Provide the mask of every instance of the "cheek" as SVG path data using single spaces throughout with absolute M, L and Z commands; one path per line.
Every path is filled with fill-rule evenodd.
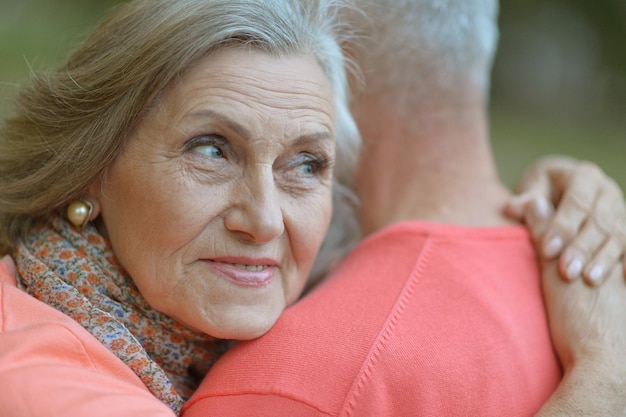
M 117 223 L 123 237 L 144 241 L 142 246 L 150 246 L 162 241 L 170 242 L 168 246 L 177 246 L 186 240 L 190 234 L 197 233 L 197 229 L 206 221 L 214 207 L 208 207 L 203 198 L 207 193 L 205 189 L 184 174 L 184 170 L 174 161 L 151 163 L 147 162 L 122 165 L 112 173 L 110 182 L 103 190 L 103 215 L 107 216 Z M 104 212 L 108 208 L 109 213 Z
M 301 295 L 306 285 L 314 261 L 329 227 L 332 209 L 330 192 L 326 198 L 322 198 L 308 203 L 294 211 L 294 216 L 286 222 L 286 228 L 289 232 L 290 248 L 292 252 L 294 267 L 290 272 L 291 278 L 284 282 L 285 300 L 287 306 L 293 305 Z
M 146 251 L 153 250 L 155 246 L 160 246 L 163 241 L 169 240 L 167 236 L 172 234 L 172 230 L 178 229 L 184 232 L 185 226 L 185 218 L 180 215 L 190 209 L 185 206 L 188 200 L 181 198 L 176 191 L 176 187 L 168 187 L 165 180 L 156 185 L 151 178 L 144 178 L 137 176 L 133 182 L 128 181 L 103 191 L 106 197 L 110 201 L 103 204 L 102 213 L 113 244 L 121 249 L 127 246 L 134 250 L 141 252 L 142 248 Z M 135 246 L 134 242 L 143 242 Z
M 311 266 L 327 232 L 332 212 L 332 206 L 330 190 L 321 193 L 314 199 L 307 200 L 306 204 L 298 204 L 291 217 L 290 238 L 295 258 L 301 273 L 306 281 Z
M 121 263 L 148 298 L 153 293 L 160 296 L 165 293 L 181 279 L 187 256 L 193 255 L 193 241 L 215 216 L 218 209 L 216 199 L 205 201 L 201 198 L 207 192 L 200 192 L 193 187 L 164 174 L 155 179 L 154 175 L 147 176 L 137 173 L 132 180 L 113 182 L 103 192 L 107 199 L 103 202 L 102 213 L 112 246 Z

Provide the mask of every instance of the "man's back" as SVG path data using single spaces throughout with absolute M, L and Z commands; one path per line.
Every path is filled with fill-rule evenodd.
M 409 222 L 389 227 L 365 240 L 320 287 L 286 312 L 273 330 L 259 340 L 242 343 L 220 360 L 185 409 L 184 417 L 215 415 L 226 416 L 263 415 L 334 416 L 455 416 L 532 416 L 552 393 L 560 379 L 560 371 L 550 343 L 535 257 L 527 232 L 520 227 L 484 228 L 464 228 L 431 223 Z M 388 262 L 390 252 L 395 262 Z

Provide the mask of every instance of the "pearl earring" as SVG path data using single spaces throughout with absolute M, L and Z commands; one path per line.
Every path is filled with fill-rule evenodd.
M 93 211 L 93 204 L 89 201 L 85 199 L 80 199 L 72 201 L 68 206 L 67 209 L 67 217 L 70 222 L 80 231 L 88 222 Z

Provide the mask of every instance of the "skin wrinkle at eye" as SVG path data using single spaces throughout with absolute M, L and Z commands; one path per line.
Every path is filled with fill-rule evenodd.
M 319 124 L 319 120 L 311 118 L 305 114 L 311 111 L 319 112 L 319 109 L 312 107 L 305 109 L 301 106 L 295 109 L 287 109 L 290 114 L 290 119 L 297 120 L 302 124 Z M 202 115 L 206 117 L 207 123 L 211 120 L 218 122 L 220 118 L 220 111 L 215 109 L 219 104 L 210 110 L 196 111 L 191 113 L 182 118 L 193 117 L 202 119 Z M 264 117 L 256 122 L 260 125 L 276 125 L 276 123 L 271 117 L 272 112 L 276 110 L 276 107 L 268 108 L 266 112 L 260 114 L 256 117 Z M 334 127 L 332 123 L 332 114 L 324 113 L 327 118 L 321 126 L 330 136 L 334 135 Z M 229 126 L 222 126 L 223 127 L 232 127 L 232 130 L 240 136 L 244 136 L 251 139 L 264 139 L 261 137 L 256 137 L 248 132 L 237 132 L 242 126 L 230 126 L 237 121 L 232 120 L 227 123 Z M 236 103 L 242 103 L 241 107 L 244 108 L 248 104 L 240 100 L 231 100 L 228 107 L 236 107 Z
M 194 111 L 183 116 L 182 120 L 191 119 L 197 119 L 199 123 L 205 122 L 208 129 L 215 123 L 222 124 L 231 130 L 236 134 L 241 137 L 251 140 L 252 135 L 245 127 L 239 124 L 236 120 L 232 120 L 216 111 L 211 109 L 203 109 Z M 332 129 L 328 127 L 328 131 L 319 132 L 302 135 L 293 140 L 294 146 L 305 140 L 316 139 L 332 139 Z M 181 135 L 185 135 L 184 131 L 180 130 Z
M 288 181 L 275 181 L 283 186 L 282 187 L 288 196 L 292 195 L 295 198 L 301 195 L 301 192 L 307 192 L 307 187 L 298 186 Z M 196 180 L 201 177 L 203 177 L 201 171 L 197 171 L 193 166 L 189 166 L 182 163 L 180 169 L 175 171 L 179 173 L 187 171 L 187 176 L 181 176 L 181 181 L 188 180 L 190 181 L 189 176 L 194 176 Z M 190 116 L 195 117 L 213 117 L 217 116 L 220 122 L 228 122 L 228 118 L 211 111 L 201 111 L 185 115 L 184 119 Z M 310 142 L 312 138 L 329 139 L 329 133 L 324 132 L 303 137 L 300 137 L 294 141 L 294 145 L 298 145 L 303 142 Z M 232 129 L 240 135 L 249 135 L 245 128 L 234 123 L 227 123 L 229 128 Z M 219 179 L 221 171 L 217 170 L 212 173 L 212 176 L 206 178 L 214 181 Z M 161 129 L 154 129 L 156 134 Z M 146 142 L 145 146 L 147 147 L 152 146 Z M 228 175 L 224 175 L 224 179 L 227 179 Z M 178 132 L 183 131 L 179 127 Z M 331 145 L 335 145 L 333 141 Z M 163 155 L 167 157 L 170 155 Z
M 231 160 L 238 157 L 238 153 L 232 150 L 231 142 L 236 146 L 240 138 L 248 145 L 254 146 L 256 139 L 250 139 L 251 134 L 247 129 L 224 115 L 212 110 L 199 110 L 185 115 L 182 120 L 202 123 L 203 128 L 194 128 L 189 130 L 193 132 L 220 132 L 219 137 L 236 137 L 232 140 L 224 139 L 228 144 L 227 149 L 223 149 L 225 159 Z M 301 150 L 311 154 L 315 160 L 321 160 L 322 169 L 318 175 L 329 178 L 332 173 L 332 162 L 334 158 L 330 156 L 334 149 L 334 139 L 329 132 L 318 132 L 297 137 L 290 146 L 297 151 Z M 291 160 L 303 158 L 296 154 L 287 161 L 280 158 L 274 163 L 279 175 L 285 176 L 286 180 L 277 177 L 276 182 L 291 190 L 298 189 L 295 179 L 296 174 L 287 172 L 295 167 Z M 308 185 L 301 183 L 302 192 L 310 187 L 311 181 L 306 179 Z M 234 133 L 232 134 L 220 134 L 225 131 Z M 285 153 L 284 148 L 277 153 Z M 225 145 L 215 143 L 221 147 Z M 192 133 L 185 136 L 193 136 Z M 284 175 L 281 171 L 287 171 Z M 221 126 L 226 126 L 225 130 Z

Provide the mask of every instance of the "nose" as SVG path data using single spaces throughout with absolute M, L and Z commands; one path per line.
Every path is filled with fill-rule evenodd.
M 284 232 L 284 222 L 282 210 L 271 166 L 260 166 L 260 168 L 246 174 L 241 183 L 234 191 L 237 195 L 233 196 L 234 205 L 227 212 L 225 218 L 225 227 L 229 230 L 237 233 L 247 240 L 257 243 L 266 243 L 272 241 Z

